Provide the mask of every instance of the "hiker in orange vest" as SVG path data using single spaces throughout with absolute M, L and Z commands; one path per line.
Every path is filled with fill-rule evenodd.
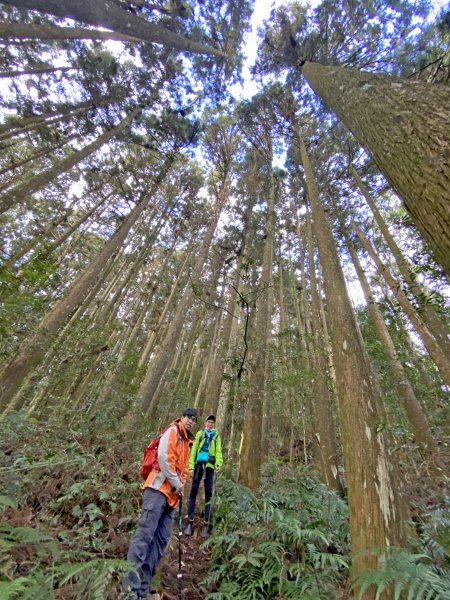
M 155 590 L 150 590 L 151 580 L 161 559 L 171 533 L 176 510 L 188 473 L 190 447 L 195 439 L 191 430 L 197 419 L 197 409 L 186 408 L 181 418 L 174 420 L 161 437 L 158 448 L 158 466 L 152 469 L 145 481 L 141 514 L 136 531 L 130 542 L 127 559 L 134 564 L 135 570 L 128 573 L 123 584 L 126 600 L 135 600 L 148 597 L 149 591 L 154 600 L 159 597 Z

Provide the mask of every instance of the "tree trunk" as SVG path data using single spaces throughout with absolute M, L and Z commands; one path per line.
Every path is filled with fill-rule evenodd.
M 73 70 L 79 70 L 79 67 L 56 67 L 54 68 L 48 67 L 44 68 L 38 69 L 32 69 L 20 71 L 0 72 L 0 78 L 11 78 L 26 75 L 28 76 L 35 75 L 45 74 L 58 72 L 63 73 Z M 0 24 L 0 33 L 2 28 L 3 24 Z
M 193 288 L 189 286 L 182 297 L 166 334 L 154 357 L 149 364 L 146 375 L 139 389 L 138 398 L 143 410 L 147 412 L 150 419 L 154 418 L 157 407 L 152 401 L 158 385 L 164 375 L 171 360 L 177 338 L 183 326 L 183 322 L 193 297 Z M 195 284 L 199 281 L 217 225 L 222 209 L 228 194 L 228 182 L 224 181 L 206 234 L 196 259 L 191 278 Z
M 64 146 L 78 137 L 78 134 L 74 134 L 65 139 L 64 141 L 50 148 L 41 151 L 34 154 L 23 160 L 16 163 L 12 162 L 9 166 L 4 168 L 0 170 L 0 176 L 4 175 L 10 171 L 13 171 L 43 156 L 50 155 L 53 151 L 58 149 Z
M 40 244 L 46 241 L 49 235 L 56 227 L 66 221 L 73 210 L 72 208 L 62 216 L 58 221 L 50 223 L 42 232 L 28 241 L 12 256 L 4 264 L 8 266 L 12 265 L 26 255 L 30 250 L 34 249 Z M 68 227 L 66 231 L 55 240 L 46 244 L 42 249 L 42 254 L 47 256 L 58 247 L 76 230 L 103 204 L 113 195 L 112 191 L 97 203 L 79 219 L 72 225 Z
M 0 23 L 0 39 L 15 40 L 13 39 L 26 40 L 30 39 L 47 40 L 83 39 L 96 40 L 110 40 L 126 42 L 142 42 L 139 38 L 124 34 L 107 31 L 101 31 L 77 27 L 59 27 L 54 25 L 42 24 L 29 24 L 16 22 Z M 6 73 L 3 77 L 11 76 Z M 62 69 L 52 69 L 56 71 Z M 23 74 L 28 74 L 28 72 L 23 72 Z M 42 71 L 47 73 L 47 70 Z M 64 68 L 68 70 L 71 68 Z
M 170 294 L 165 303 L 162 311 L 159 317 L 158 322 L 154 329 L 150 334 L 141 354 L 138 365 L 138 368 L 142 368 L 146 366 L 149 358 L 155 346 L 157 336 L 161 335 L 163 326 L 166 321 L 169 310 L 173 308 L 177 296 L 180 292 L 180 284 L 184 276 L 186 268 L 191 258 L 191 253 L 188 251 L 177 275 L 176 279 L 171 288 Z
M 0 135 L 0 141 L 11 139 L 21 134 L 54 124 L 59 122 L 63 122 L 68 120 L 74 116 L 81 114 L 92 108 L 94 102 L 85 102 L 73 107 L 69 110 L 61 111 L 56 111 L 52 114 L 48 115 L 38 115 L 25 118 L 19 125 L 11 126 L 6 129 Z
M 450 342 L 446 331 L 447 325 L 442 322 L 431 306 L 428 291 L 417 280 L 408 260 L 405 257 L 391 234 L 366 185 L 365 185 L 356 169 L 352 167 L 352 173 L 357 186 L 371 209 L 378 225 L 395 259 L 401 273 L 408 285 L 410 291 L 417 303 L 420 315 L 425 324 L 440 346 L 442 351 L 446 356 L 450 356 Z
M 402 364 L 398 356 L 390 334 L 375 300 L 353 244 L 347 236 L 347 246 L 350 254 L 367 303 L 369 313 L 374 324 L 378 337 L 386 351 L 390 361 L 397 391 L 399 396 L 402 400 L 415 440 L 421 451 L 427 454 L 435 451 L 436 448 L 426 416 L 420 404 L 408 379 Z
M 1 198 L 0 205 L 0 214 L 8 210 L 8 209 L 24 200 L 30 195 L 41 189 L 53 181 L 61 174 L 68 171 L 102 146 L 116 135 L 125 129 L 142 110 L 143 106 L 139 105 L 121 121 L 118 125 L 100 135 L 97 139 L 80 150 L 72 153 L 57 163 L 47 170 L 35 176 L 31 179 L 19 185 L 5 193 Z
M 98 26 L 128 35 L 132 32 L 133 37 L 146 42 L 155 43 L 186 52 L 219 56 L 224 56 L 222 52 L 179 35 L 160 25 L 155 24 L 121 8 L 109 0 L 97 0 L 93 2 L 89 0 L 2 0 L 4 4 L 22 9 L 35 10 L 62 18 L 67 18 L 86 23 L 90 25 Z
M 15 120 L 0 125 L 0 132 L 2 133 L 13 130 L 26 128 L 27 126 L 42 122 L 42 124 L 55 117 L 68 115 L 77 113 L 79 109 L 95 108 L 97 106 L 102 105 L 92 100 L 91 101 L 79 103 L 69 106 L 65 105 L 49 112 L 35 115 L 30 115 L 26 117 L 22 117 L 18 120 L 18 116 L 14 114 Z
M 23 342 L 23 348 L 5 369 L 0 380 L 0 409 L 4 409 L 21 385 L 25 377 L 33 367 L 40 363 L 53 338 L 69 316 L 95 284 L 99 272 L 103 269 L 105 264 L 124 241 L 131 228 L 136 222 L 147 206 L 149 200 L 155 193 L 173 161 L 172 154 L 166 160 L 159 174 L 148 195 L 140 201 L 130 213 L 116 232 L 106 243 L 103 249 L 72 285 L 66 295 L 58 301 L 37 327 L 36 333 Z
M 240 457 L 239 478 L 240 483 L 255 491 L 259 488 L 260 470 L 262 457 L 261 450 L 265 380 L 265 360 L 268 331 L 270 326 L 268 321 L 269 305 L 269 288 L 271 277 L 274 228 L 274 185 L 272 163 L 269 158 L 267 162 L 268 174 L 268 201 L 265 229 L 265 239 L 262 263 L 262 268 L 259 282 L 255 313 L 255 324 L 252 342 L 252 348 L 249 360 L 249 389 L 247 398 L 242 437 Z M 270 150 L 269 156 L 273 155 Z
M 313 398 L 312 402 L 314 414 L 313 424 L 315 428 L 314 435 L 317 441 L 320 454 L 321 472 L 325 484 L 339 493 L 342 491 L 340 482 L 338 469 L 339 465 L 337 452 L 335 430 L 333 420 L 333 411 L 327 378 L 327 361 L 325 353 L 325 344 L 321 322 L 320 307 L 315 268 L 314 246 L 309 215 L 307 214 L 307 227 L 311 297 L 312 322 L 314 345 L 314 367 Z
M 210 411 L 207 413 L 216 415 L 216 411 L 210 406 L 210 399 L 208 393 L 208 383 L 211 378 L 215 362 L 217 361 L 217 354 L 223 339 L 221 335 L 222 327 L 223 311 L 218 308 L 214 308 L 215 318 L 211 318 L 211 323 L 209 329 L 209 334 L 206 339 L 209 350 L 208 355 L 204 362 L 201 379 L 196 393 L 194 405 L 196 408 L 200 408 L 200 412 Z M 212 275 L 210 289 L 215 290 L 223 265 L 223 259 L 219 253 L 214 258 L 211 265 Z M 222 284 L 220 297 L 216 303 L 219 307 L 222 305 L 225 292 L 225 284 Z M 211 307 L 209 311 L 211 314 Z
M 430 356 L 435 363 L 446 385 L 450 385 L 450 359 L 446 357 L 417 312 L 401 288 L 401 287 L 381 260 L 357 224 L 353 221 L 352 226 L 365 249 L 375 263 L 378 269 L 415 328 Z
M 233 321 L 236 317 L 234 313 L 236 306 L 236 298 L 237 294 L 236 290 L 239 284 L 239 272 L 237 269 L 231 285 L 228 299 L 221 338 L 219 347 L 210 370 L 205 396 L 206 400 L 206 413 L 217 415 L 219 400 L 225 367 L 226 356 L 229 350 L 230 339 Z
M 450 91 L 448 87 L 403 79 L 383 74 L 377 74 L 336 66 L 324 66 L 317 63 L 306 62 L 301 70 L 312 88 L 337 115 L 369 152 L 380 170 L 402 199 L 422 235 L 432 249 L 437 260 L 450 276 L 450 213 L 448 209 L 450 182 L 450 112 L 444 108 L 450 106 Z
M 353 579 L 365 569 L 376 567 L 378 559 L 371 553 L 372 549 L 391 545 L 401 547 L 406 544 L 404 516 L 407 511 L 394 480 L 393 457 L 390 453 L 385 432 L 377 430 L 376 424 L 380 414 L 381 400 L 372 370 L 358 327 L 346 286 L 334 239 L 323 208 L 320 203 L 311 165 L 302 139 L 296 130 L 296 136 L 300 150 L 313 217 L 328 307 L 334 307 L 329 312 L 330 333 L 336 370 L 340 426 L 347 482 L 351 541 L 353 558 L 352 569 Z M 367 592 L 364 597 L 373 598 L 376 594 Z

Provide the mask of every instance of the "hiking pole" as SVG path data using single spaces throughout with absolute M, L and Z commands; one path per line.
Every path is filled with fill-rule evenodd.
M 177 576 L 178 582 L 179 596 L 179 600 L 183 600 L 182 596 L 183 596 L 182 566 L 182 544 L 181 540 L 183 532 L 182 506 L 183 495 L 181 492 L 179 495 L 178 527 L 178 547 L 179 551 L 178 562 L 178 571 Z

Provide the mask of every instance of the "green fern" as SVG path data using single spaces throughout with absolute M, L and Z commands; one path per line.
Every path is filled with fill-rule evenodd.
M 12 581 L 0 581 L 0 597 L 3 600 L 11 600 L 17 598 L 18 594 L 22 594 L 30 585 L 31 580 L 27 577 L 21 577 Z
M 53 537 L 46 533 L 30 527 L 17 527 L 3 522 L 0 526 L 0 533 L 1 539 L 17 544 L 37 544 L 45 542 L 53 541 Z
M 377 600 L 385 590 L 391 587 L 394 591 L 394 600 L 398 600 L 404 595 L 410 600 L 450 600 L 450 570 L 433 564 L 429 556 L 425 554 L 413 554 L 401 549 L 390 549 L 379 557 L 379 568 L 366 570 L 356 580 L 353 587 L 359 590 L 359 599 L 363 596 L 364 592 L 371 587 L 375 587 Z
M 207 587 L 219 585 L 219 589 L 208 595 L 208 600 L 228 598 L 228 594 L 235 594 L 241 600 L 282 599 L 318 598 L 329 600 L 336 597 L 337 582 L 346 577 L 349 561 L 347 557 L 336 550 L 337 539 L 333 537 L 334 528 L 344 532 L 347 514 L 343 502 L 317 482 L 311 489 L 299 485 L 294 478 L 286 478 L 277 489 L 269 488 L 260 501 L 248 494 L 241 486 L 228 482 L 226 489 L 217 489 L 218 498 L 215 513 L 217 521 L 216 534 L 201 547 L 211 549 L 214 566 L 203 582 Z M 326 551 L 332 540 L 335 548 L 333 554 Z M 329 515 L 337 521 L 332 524 Z
M 130 565 L 127 561 L 118 559 L 97 559 L 82 563 L 65 565 L 61 565 L 55 568 L 53 572 L 56 579 L 59 579 L 59 587 L 63 587 L 68 581 L 74 580 L 79 585 L 80 593 L 87 593 L 90 600 L 103 600 L 106 596 L 106 590 L 112 579 L 115 574 L 120 573 L 124 574 L 130 570 Z

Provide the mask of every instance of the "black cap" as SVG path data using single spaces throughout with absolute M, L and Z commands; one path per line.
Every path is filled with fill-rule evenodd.
M 198 414 L 196 409 L 194 408 L 187 408 L 183 410 L 182 416 L 185 417 L 185 416 L 190 417 L 197 419 Z
M 216 419 L 214 415 L 210 415 L 206 417 L 205 421 L 211 420 L 215 422 L 216 420 Z

